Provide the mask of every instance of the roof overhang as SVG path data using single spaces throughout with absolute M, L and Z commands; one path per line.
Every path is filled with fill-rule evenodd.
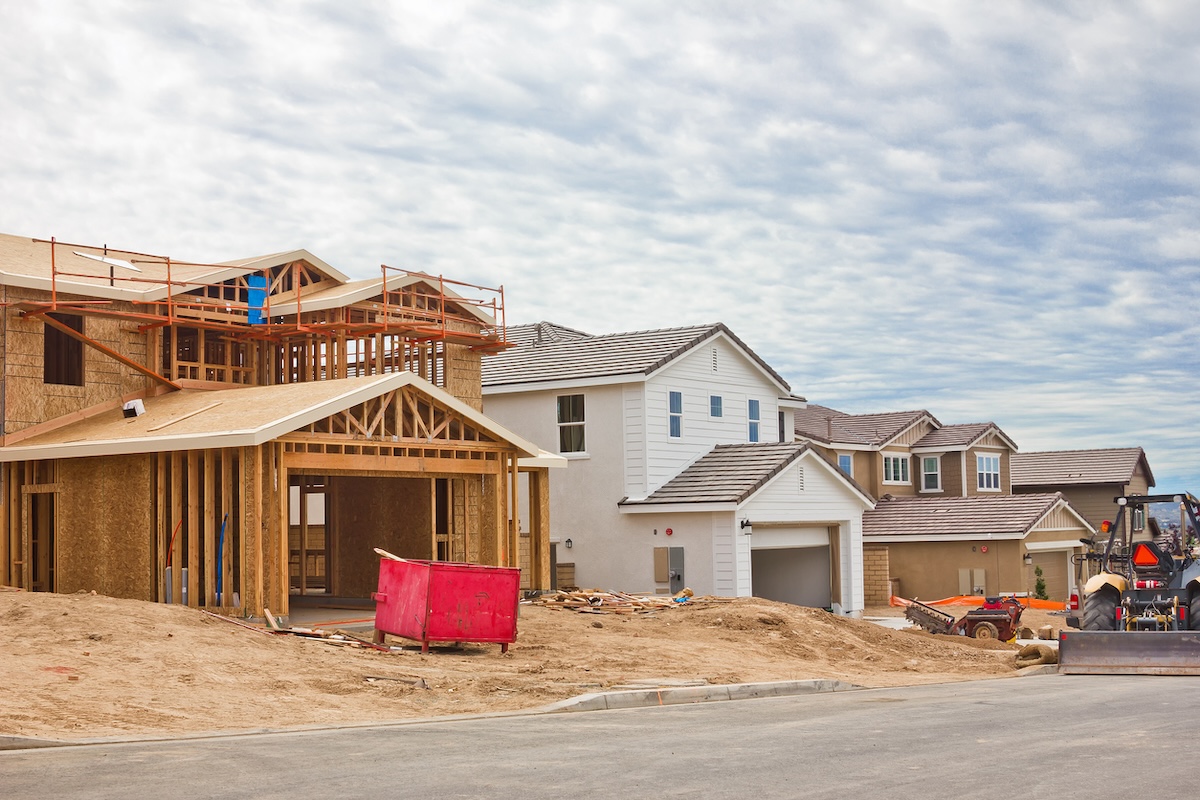
M 127 419 L 119 409 L 66 426 L 7 447 L 0 447 L 0 463 L 20 461 L 121 455 L 156 452 L 257 446 L 395 389 L 411 386 L 458 414 L 489 435 L 514 447 L 519 457 L 542 458 L 541 449 L 413 373 L 399 372 L 376 376 L 285 385 L 217 390 L 185 390 L 143 400 L 148 413 Z M 230 420 L 241 421 L 255 412 L 277 407 L 291 409 L 275 415 L 259 415 L 257 422 L 227 428 Z M 300 401 L 272 404 L 273 397 L 280 400 L 302 390 L 306 394 Z M 173 425 L 187 421 L 186 431 L 171 431 Z M 221 415 L 212 414 L 206 422 L 205 414 L 222 405 Z

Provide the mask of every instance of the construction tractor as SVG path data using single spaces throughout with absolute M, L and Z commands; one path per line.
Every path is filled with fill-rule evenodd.
M 1200 561 L 1194 551 L 1200 505 L 1194 496 L 1186 493 L 1169 495 L 1129 495 L 1115 498 L 1117 513 L 1113 522 L 1104 524 L 1098 540 L 1081 540 L 1089 548 L 1079 559 L 1094 565 L 1100 570 L 1086 581 L 1082 593 L 1082 630 L 1061 632 L 1059 658 L 1060 672 L 1095 673 L 1200 674 Z M 1135 520 L 1145 520 L 1147 505 L 1172 502 L 1179 507 L 1181 518 L 1178 532 L 1153 538 L 1134 539 Z

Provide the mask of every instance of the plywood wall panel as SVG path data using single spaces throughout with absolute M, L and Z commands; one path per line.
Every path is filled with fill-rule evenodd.
M 154 525 L 152 503 L 151 457 L 146 455 L 62 460 L 59 464 L 59 483 L 62 489 L 57 496 L 57 590 L 64 593 L 93 590 L 110 596 L 146 600 L 154 600 L 153 571 Z

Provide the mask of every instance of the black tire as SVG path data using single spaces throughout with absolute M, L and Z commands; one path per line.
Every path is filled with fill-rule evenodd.
M 1119 597 L 1116 591 L 1111 589 L 1103 589 L 1086 597 L 1085 600 L 1082 629 L 1086 631 L 1116 631 L 1116 609 Z
M 1188 625 L 1191 630 L 1200 630 L 1200 587 L 1193 587 L 1189 596 L 1188 617 Z
M 973 637 L 977 639 L 998 639 L 998 628 L 991 622 L 984 621 L 978 623 L 975 627 L 973 633 Z

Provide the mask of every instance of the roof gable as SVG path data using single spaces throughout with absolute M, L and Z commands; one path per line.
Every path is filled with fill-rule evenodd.
M 978 446 L 994 446 L 1016 451 L 1016 445 L 994 422 L 946 425 L 929 433 L 914 444 L 913 449 L 917 451 L 956 450 L 965 450 Z
M 807 409 L 795 411 L 795 431 L 798 436 L 834 446 L 840 444 L 878 448 L 894 444 L 909 444 L 905 434 L 924 435 L 922 431 L 940 427 L 941 423 L 927 411 L 919 410 L 851 415 L 825 407 L 809 404 Z

